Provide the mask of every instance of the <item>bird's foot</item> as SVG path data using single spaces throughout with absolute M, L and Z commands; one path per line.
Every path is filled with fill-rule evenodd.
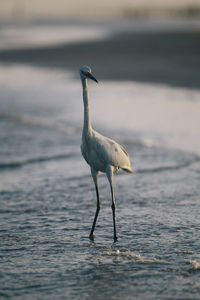
M 118 241 L 118 237 L 116 236 L 114 236 L 114 242 L 117 242 Z
M 95 237 L 93 233 L 89 235 L 89 239 L 92 241 L 94 241 L 94 237 Z

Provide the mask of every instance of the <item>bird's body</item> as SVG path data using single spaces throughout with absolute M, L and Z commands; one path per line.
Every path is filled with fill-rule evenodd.
M 81 148 L 82 154 L 88 164 L 93 168 L 98 171 L 105 172 L 108 166 L 112 166 L 114 169 L 114 174 L 120 168 L 128 172 L 132 173 L 132 169 L 131 171 L 129 156 L 126 150 L 120 145 L 113 140 L 102 135 L 92 129 L 91 133 L 87 135 L 88 136 L 83 135 Z
M 98 180 L 98 172 L 105 172 L 108 178 L 110 185 L 111 189 L 112 201 L 113 221 L 114 229 L 114 240 L 117 240 L 116 230 L 115 211 L 115 201 L 113 187 L 113 174 L 120 168 L 126 171 L 126 172 L 133 173 L 132 169 L 131 169 L 129 156 L 126 150 L 120 145 L 113 140 L 102 135 L 92 129 L 90 118 L 89 95 L 87 83 L 87 77 L 97 82 L 91 73 L 91 69 L 87 66 L 83 66 L 80 70 L 80 74 L 82 83 L 83 91 L 84 113 L 84 124 L 83 128 L 82 137 L 81 151 L 83 156 L 86 161 L 90 166 L 92 175 L 95 185 L 97 197 L 97 208 L 96 213 L 90 235 L 90 238 L 93 239 L 94 235 L 93 233 L 94 231 L 98 215 L 100 208 L 100 200 L 99 196 L 97 178 Z

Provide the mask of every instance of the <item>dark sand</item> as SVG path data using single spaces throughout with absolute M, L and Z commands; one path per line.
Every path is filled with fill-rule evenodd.
M 98 79 L 115 80 L 132 80 L 144 82 L 151 82 L 169 84 L 175 86 L 194 88 L 200 88 L 200 32 L 196 31 L 178 32 L 168 32 L 141 32 L 125 33 L 117 35 L 103 41 L 95 41 L 77 44 L 53 46 L 47 46 L 38 48 L 0 51 L 0 63 L 26 63 L 44 67 L 66 68 L 77 72 L 77 68 L 84 64 L 88 64 L 95 70 L 95 74 Z

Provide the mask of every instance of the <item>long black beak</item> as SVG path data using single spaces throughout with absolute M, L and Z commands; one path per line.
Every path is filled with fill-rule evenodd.
M 98 83 L 97 79 L 90 73 L 89 74 L 88 72 L 87 77 L 93 80 Z

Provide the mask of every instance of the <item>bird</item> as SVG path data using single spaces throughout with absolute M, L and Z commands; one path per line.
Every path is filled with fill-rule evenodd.
M 81 152 L 83 157 L 90 167 L 92 176 L 94 183 L 96 192 L 97 202 L 96 212 L 92 226 L 89 236 L 90 240 L 94 241 L 94 232 L 97 220 L 101 206 L 101 201 L 99 195 L 98 182 L 98 178 L 99 172 L 106 173 L 110 186 L 111 192 L 113 225 L 114 233 L 113 237 L 115 242 L 117 241 L 116 222 L 116 216 L 115 212 L 116 206 L 113 183 L 113 175 L 120 169 L 121 169 L 129 173 L 134 173 L 131 167 L 130 158 L 128 152 L 119 144 L 113 140 L 100 134 L 92 128 L 91 121 L 90 111 L 89 96 L 88 84 L 87 80 L 90 79 L 98 83 L 97 79 L 92 75 L 91 67 L 85 65 L 80 68 L 80 75 L 82 86 L 83 96 L 84 114 L 82 136 Z

